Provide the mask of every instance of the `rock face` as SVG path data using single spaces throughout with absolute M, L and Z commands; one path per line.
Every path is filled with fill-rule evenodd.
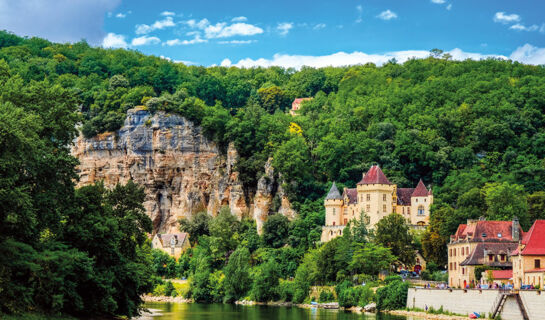
M 200 128 L 181 116 L 159 113 L 152 116 L 148 111 L 141 109 L 130 109 L 123 127 L 115 133 L 105 133 L 89 139 L 80 136 L 76 140 L 72 152 L 80 161 L 78 168 L 80 179 L 78 186 L 88 185 L 102 180 L 107 187 L 112 187 L 118 183 L 125 183 L 131 179 L 145 188 L 146 198 L 144 205 L 153 222 L 155 232 L 171 232 L 179 230 L 177 220 L 182 217 L 189 217 L 197 212 L 205 210 L 214 216 L 222 206 L 228 206 L 237 217 L 250 216 L 255 217 L 259 230 L 270 212 L 275 195 L 280 201 L 277 210 L 291 218 L 295 215 L 281 188 L 277 187 L 278 183 L 274 178 L 274 171 L 269 160 L 265 168 L 265 175 L 260 178 L 255 196 L 250 196 L 248 204 L 245 198 L 242 184 L 238 178 L 238 173 L 234 169 L 238 156 L 234 147 L 230 144 L 226 155 L 221 153 L 217 145 L 204 137 Z

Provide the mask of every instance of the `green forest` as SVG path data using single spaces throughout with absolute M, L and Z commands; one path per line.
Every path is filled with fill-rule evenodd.
M 225 151 L 232 142 L 241 156 L 236 165 L 247 196 L 252 196 L 269 157 L 299 217 L 291 222 L 272 212 L 262 236 L 258 236 L 252 220 L 234 221 L 224 209 L 215 219 L 202 214 L 181 222 L 182 229 L 190 232 L 195 247 L 174 264 L 170 276 L 190 277 L 190 295 L 197 301 L 231 301 L 250 295 L 258 301 L 282 298 L 301 302 L 308 298 L 308 287 L 317 284 L 337 285 L 337 298 L 372 300 L 367 291 L 350 285 L 362 278 L 374 281 L 379 270 L 371 261 L 376 255 L 391 263 L 410 263 L 411 253 L 418 248 L 435 267 L 446 263 L 446 243 L 459 224 L 470 218 L 509 220 L 517 216 L 526 231 L 535 219 L 545 219 L 545 68 L 496 59 L 456 61 L 434 49 L 426 59 L 411 59 L 402 64 L 392 60 L 380 67 L 373 64 L 342 67 L 287 69 L 277 67 L 242 69 L 238 68 L 190 66 L 130 50 L 95 48 L 84 42 L 60 44 L 37 38 L 22 38 L 3 30 L 0 37 L 0 313 L 31 312 L 120 315 L 132 316 L 138 313 L 141 294 L 155 290 L 165 271 L 154 267 L 162 257 L 151 251 L 146 235 L 152 226 L 142 207 L 143 189 L 131 183 L 108 190 L 101 184 L 75 189 L 77 160 L 69 154 L 71 141 L 81 132 L 87 137 L 121 128 L 128 109 L 142 104 L 151 112 L 162 111 L 179 114 L 201 126 L 205 135 Z M 391 181 L 401 187 L 413 187 L 420 178 L 434 190 L 430 227 L 423 233 L 413 233 L 394 214 L 373 230 L 367 230 L 361 220 L 352 222 L 352 232 L 322 246 L 318 242 L 324 221 L 323 200 L 333 180 L 341 187 L 352 187 L 372 164 L 379 164 Z M 294 98 L 309 97 L 295 118 L 287 112 Z M 384 290 L 400 291 L 398 280 L 392 280 Z M 390 296 L 378 292 L 376 298 L 387 308 L 396 304 L 379 299 Z M 334 263 L 319 265 L 326 257 Z

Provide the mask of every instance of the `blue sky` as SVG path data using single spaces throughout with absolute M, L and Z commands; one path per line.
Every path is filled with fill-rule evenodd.
M 96 46 L 128 48 L 178 61 L 208 66 L 216 64 L 245 66 L 264 65 L 280 65 L 288 67 L 338 65 L 372 62 L 379 64 L 393 57 L 401 61 L 411 57 L 424 57 L 431 48 L 439 48 L 451 53 L 455 59 L 480 58 L 490 55 L 505 57 L 531 64 L 545 64 L 545 1 L 414 0 L 410 1 L 348 0 L 323 1 L 319 0 L 202 1 L 74 0 L 30 0 L 26 1 L 0 0 L 0 29 L 7 29 L 21 35 L 38 35 L 54 41 L 75 41 L 84 38 Z

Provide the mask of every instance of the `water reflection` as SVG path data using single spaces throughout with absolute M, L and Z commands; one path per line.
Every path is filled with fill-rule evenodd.
M 142 320 L 178 320 L 182 319 L 199 320 L 282 320 L 286 319 L 295 320 L 350 320 L 354 319 L 379 320 L 407 320 L 407 317 L 387 315 L 385 314 L 373 315 L 359 314 L 348 312 L 334 310 L 316 309 L 305 309 L 294 307 L 245 306 L 221 304 L 196 304 L 174 303 L 146 303 L 145 307 L 151 310 L 156 314 L 151 317 L 147 316 L 142 318 Z

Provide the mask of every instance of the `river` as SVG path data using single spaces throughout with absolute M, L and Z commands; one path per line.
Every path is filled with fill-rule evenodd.
M 306 309 L 295 307 L 289 307 L 245 306 L 225 304 L 172 303 L 155 302 L 148 302 L 144 306 L 154 313 L 152 317 L 144 316 L 140 320 L 250 320 L 334 320 L 407 320 L 418 320 L 415 318 L 410 318 L 385 314 L 374 315 L 360 314 L 335 310 L 315 309 Z

